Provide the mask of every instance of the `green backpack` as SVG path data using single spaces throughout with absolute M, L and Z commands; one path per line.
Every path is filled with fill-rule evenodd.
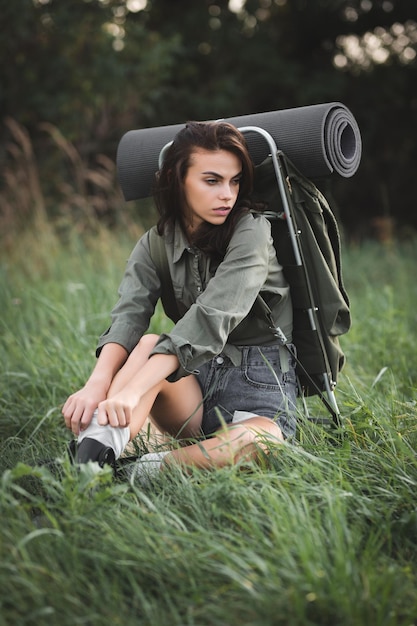
M 271 230 L 277 256 L 290 287 L 293 307 L 293 343 L 296 348 L 297 375 L 300 395 L 304 396 L 319 395 L 334 419 L 338 423 L 338 410 L 334 400 L 329 402 L 323 395 L 325 391 L 331 395 L 346 358 L 339 344 L 339 336 L 347 332 L 351 324 L 349 300 L 342 281 L 340 237 L 336 220 L 325 198 L 312 182 L 304 177 L 282 152 L 278 150 L 277 157 L 284 183 L 283 188 L 278 187 L 275 168 L 271 156 L 255 168 L 255 178 L 253 200 L 268 206 L 261 212 L 271 221 Z M 152 228 L 150 240 L 151 255 L 161 279 L 162 291 L 161 299 L 166 314 L 175 322 L 179 318 L 171 282 L 165 248 L 162 238 Z M 286 339 L 265 310 L 268 320 L 278 341 L 285 345 Z M 289 207 L 293 230 L 292 236 L 289 228 L 288 217 L 283 207 L 284 200 Z M 296 245 L 298 252 L 294 252 L 294 235 Z
M 282 193 L 278 187 L 271 156 L 255 168 L 254 200 L 267 203 L 267 210 L 263 213 L 270 219 L 272 235 L 278 258 L 290 287 L 293 307 L 293 342 L 297 350 L 297 371 L 302 392 L 306 396 L 318 394 L 325 389 L 323 383 L 323 373 L 328 374 L 333 388 L 345 363 L 345 356 L 340 345 L 339 336 L 347 333 L 351 325 L 350 302 L 343 283 L 341 263 L 341 245 L 338 225 L 326 199 L 313 183 L 302 175 L 282 152 L 278 152 L 277 156 L 284 182 L 284 191 L 289 207 L 300 260 L 296 263 L 294 241 L 290 234 L 287 217 L 284 212 Z

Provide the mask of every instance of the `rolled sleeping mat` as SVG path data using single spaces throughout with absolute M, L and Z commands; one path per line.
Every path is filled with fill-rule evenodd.
M 355 118 L 347 107 L 337 102 L 328 103 L 262 113 L 239 116 L 224 119 L 237 127 L 257 126 L 270 133 L 279 150 L 283 151 L 301 173 L 308 178 L 316 179 L 326 177 L 334 173 L 346 178 L 353 176 L 358 169 L 361 157 L 362 147 L 360 132 Z M 158 169 L 159 154 L 163 147 L 172 140 L 185 124 L 172 125 L 128 131 L 122 138 L 119 144 L 117 154 L 117 165 L 119 181 L 124 196 L 127 201 L 151 196 L 155 173 Z M 270 151 L 264 137 L 250 130 L 245 136 L 254 165 L 261 163 L 268 155 Z

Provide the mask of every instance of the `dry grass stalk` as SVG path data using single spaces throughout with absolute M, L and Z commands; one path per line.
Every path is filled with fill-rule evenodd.
M 14 238 L 29 225 L 33 229 L 45 230 L 49 227 L 64 233 L 73 230 L 80 234 L 98 232 L 105 223 L 118 223 L 128 228 L 136 229 L 126 210 L 124 201 L 117 183 L 116 168 L 114 161 L 105 155 L 97 155 L 94 166 L 90 167 L 83 159 L 74 145 L 63 136 L 59 129 L 49 123 L 44 123 L 39 126 L 50 138 L 54 147 L 58 149 L 58 158 L 54 159 L 53 151 L 42 151 L 42 158 L 37 158 L 28 131 L 15 120 L 9 117 L 5 122 L 11 137 L 6 149 L 6 162 L 3 168 L 3 185 L 0 191 L 0 231 L 2 240 L 11 245 Z

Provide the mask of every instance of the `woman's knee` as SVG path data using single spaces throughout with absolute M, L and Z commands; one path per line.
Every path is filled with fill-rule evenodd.
M 283 441 L 284 439 L 281 428 L 271 419 L 263 416 L 255 416 L 247 419 L 239 423 L 239 426 L 246 431 L 248 437 L 254 442 L 261 441 L 265 439 Z M 233 427 L 233 421 L 231 425 Z
M 220 442 L 219 448 L 225 445 L 234 463 L 239 462 L 252 460 L 257 461 L 261 455 L 269 453 L 271 446 L 283 442 L 283 438 L 281 430 L 271 419 L 264 417 L 256 416 L 234 424 L 229 424 L 227 428 L 217 432 L 213 442 Z

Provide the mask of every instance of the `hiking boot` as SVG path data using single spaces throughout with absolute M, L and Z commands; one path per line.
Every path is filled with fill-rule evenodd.
M 69 451 L 72 461 L 79 464 L 88 463 L 89 461 L 98 462 L 100 467 L 104 467 L 104 465 L 111 465 L 115 470 L 115 454 L 112 448 L 101 443 L 95 439 L 86 437 L 78 445 L 74 440 L 69 443 Z

